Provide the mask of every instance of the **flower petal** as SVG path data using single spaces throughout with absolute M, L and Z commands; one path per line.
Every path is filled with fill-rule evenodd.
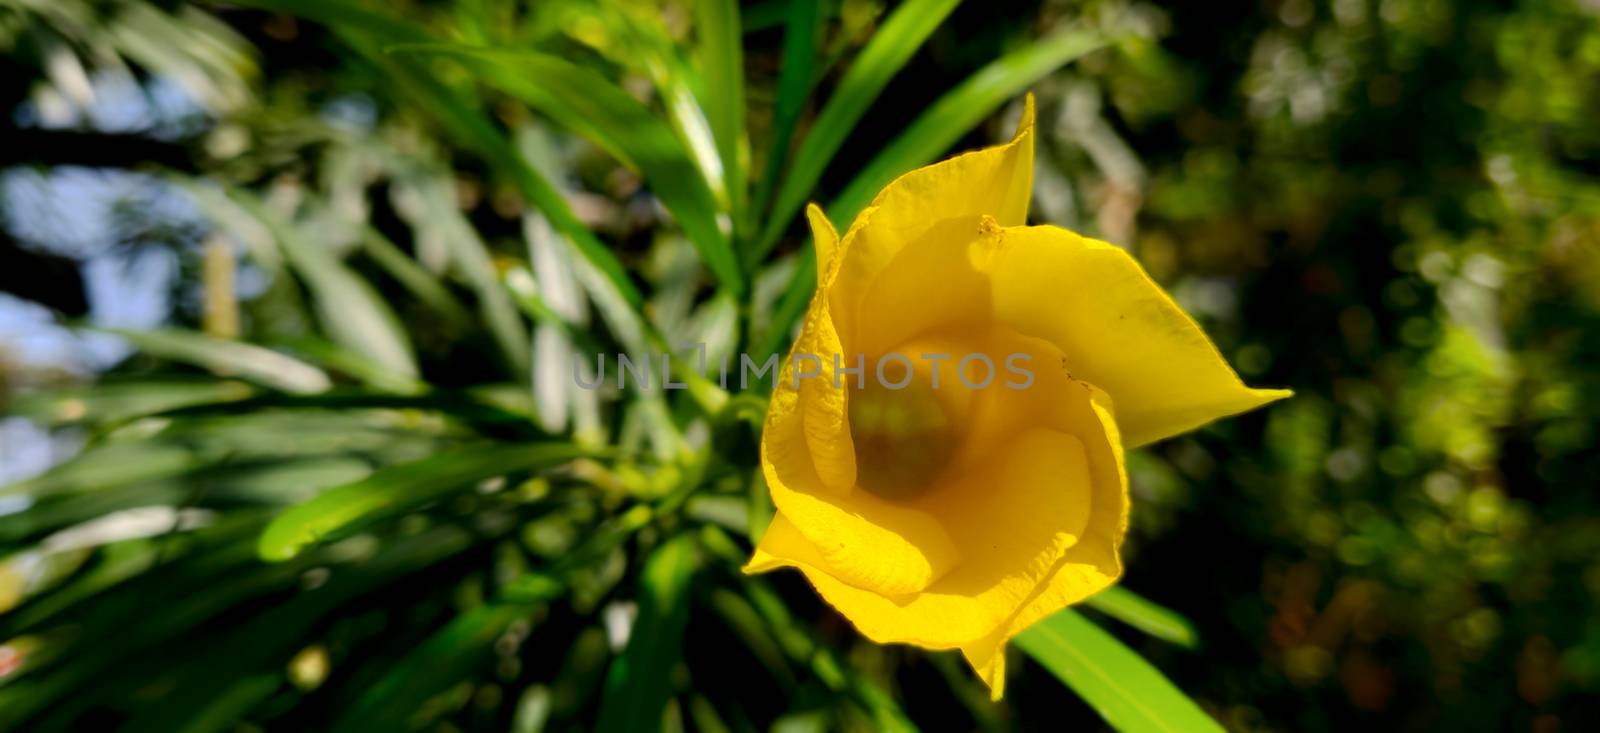
M 806 215 L 813 236 L 816 258 L 816 268 L 819 286 L 822 283 L 839 245 L 839 235 L 820 207 L 813 203 L 807 206 Z
M 856 468 L 853 442 L 849 433 L 847 377 L 842 380 L 836 369 L 844 364 L 843 350 L 825 299 L 816 298 L 806 317 L 802 330 L 780 374 L 780 383 L 775 390 L 798 391 L 805 437 L 817 475 L 825 485 L 836 493 L 848 490 L 855 482 Z
M 1082 446 L 1074 437 L 1053 431 L 1035 431 L 1019 441 L 1015 451 L 993 467 L 1001 473 L 989 477 L 988 486 L 977 476 L 962 489 L 992 489 L 992 500 L 968 504 L 976 512 L 960 530 L 962 545 L 973 550 L 957 568 L 919 593 L 892 596 L 846 582 L 815 545 L 797 530 L 791 518 L 781 512 L 774 520 L 747 570 L 758 571 L 787 566 L 799 568 L 821 595 L 866 636 L 878 643 L 911 643 L 930 648 L 953 648 L 989 640 L 1028 602 L 1056 567 L 1061 556 L 1081 538 L 1051 525 L 1054 518 L 1064 527 L 1075 523 L 1068 513 L 1077 513 L 1079 522 L 1089 517 L 1089 473 Z
M 971 254 L 981 249 L 985 238 L 998 236 L 1000 230 L 989 216 L 962 216 L 947 218 L 927 228 L 919 239 L 901 249 L 884 265 L 854 301 L 855 320 L 850 352 L 867 354 L 869 359 L 898 349 L 919 337 L 981 332 L 987 329 L 992 320 L 992 298 L 988 276 L 974 265 Z M 831 302 L 840 303 L 842 294 L 837 292 Z M 919 358 L 920 354 L 907 354 L 911 359 Z
M 1002 243 L 987 265 L 993 286 L 995 318 L 1020 333 L 1045 339 L 1063 351 L 1072 375 L 1107 392 L 1115 403 L 1117 422 L 1131 448 L 1187 431 L 1222 417 L 1246 411 L 1292 394 L 1287 390 L 1247 388 L 1196 323 L 1120 248 L 1058 228 L 1038 226 L 1005 228 Z
M 1118 498 L 1122 511 L 1115 521 L 1108 521 L 1112 513 L 1100 513 L 1086 540 L 1069 549 L 1051 570 L 1046 581 L 1037 588 L 1034 596 L 1018 609 L 1014 616 L 984 638 L 961 646 L 964 657 L 990 688 L 992 700 L 1001 700 L 1005 681 L 1005 645 L 1008 640 L 1047 616 L 1087 598 L 1115 583 L 1121 577 L 1122 567 L 1118 550 L 1127 525 L 1127 476 L 1123 472 Z M 1123 450 L 1116 436 L 1111 407 L 1105 394 L 1096 391 L 1088 405 L 1111 433 L 1112 459 L 1118 467 L 1123 466 Z
M 837 276 L 827 284 L 842 341 L 853 346 L 853 320 L 859 301 L 874 278 L 901 250 L 922 240 L 930 228 L 950 218 L 990 216 L 1006 227 L 1025 224 L 1031 195 L 1035 136 L 1033 97 L 1028 95 L 1017 133 L 1009 143 L 968 153 L 912 171 L 891 182 L 857 217 L 841 241 Z
M 881 587 L 852 582 L 814 538 L 785 507 L 781 507 L 748 570 L 754 572 L 787 566 L 799 568 L 818 591 L 865 635 L 879 643 L 902 642 L 933 648 L 996 647 L 1008 639 L 1020 616 L 1033 620 L 1034 609 L 1081 598 L 1110 584 L 1122 571 L 1116 551 L 1126 526 L 1126 482 L 1116 430 L 1103 394 L 1051 372 L 1039 373 L 1039 392 L 998 390 L 983 393 L 1019 405 L 986 410 L 1007 424 L 1024 409 L 1058 411 L 1048 422 L 1073 428 L 1071 432 L 1051 429 L 1031 429 L 996 445 L 989 459 L 915 505 L 943 522 L 961 562 L 920 592 L 908 594 L 885 593 Z
M 792 354 L 825 354 L 819 376 L 795 380 L 795 358 L 785 360 L 771 401 L 761 443 L 763 469 L 775 506 L 817 550 L 819 556 L 847 582 L 892 593 L 917 592 L 945 574 L 958 560 L 954 546 L 938 521 L 920 510 L 895 505 L 853 488 L 855 468 L 844 397 L 848 390 L 833 388 L 831 355 L 839 350 L 828 321 L 826 304 L 817 298 Z
M 908 172 L 887 185 L 868 206 L 880 209 L 872 224 L 881 231 L 903 235 L 903 241 L 913 238 L 905 236 L 942 219 L 957 216 L 993 215 L 1003 227 L 1025 225 L 1031 197 L 1034 155 L 1035 113 L 1033 96 L 1028 94 L 1018 128 L 1010 142 L 970 152 Z

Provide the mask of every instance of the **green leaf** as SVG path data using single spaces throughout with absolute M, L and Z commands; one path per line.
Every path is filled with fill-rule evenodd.
M 634 74 L 648 77 L 654 83 L 666 118 L 695 161 L 720 206 L 732 212 L 724 161 L 700 96 L 706 93 L 705 75 L 688 64 L 681 53 L 684 45 L 661 19 L 658 8 L 645 4 L 579 1 L 553 4 L 553 21 L 559 24 L 570 39 L 593 49 L 614 64 Z
M 30 718 L 42 714 L 71 720 L 74 710 L 93 702 L 93 696 L 81 693 L 91 682 L 111 687 L 106 672 L 142 649 L 157 647 L 180 633 L 191 632 L 241 601 L 282 589 L 295 581 L 304 568 L 293 565 L 266 566 L 245 563 L 248 547 L 221 543 L 208 547 L 208 553 L 183 564 L 171 564 L 146 572 L 134 582 L 77 606 L 72 641 L 56 649 L 61 655 L 30 665 L 26 675 L 0 687 L 0 730 L 67 730 L 65 726 L 26 725 Z M 149 656 L 137 658 L 140 670 L 149 678 Z M 226 532 L 230 528 L 212 527 L 195 534 Z M 236 526 L 244 515 L 240 513 L 233 516 Z M 150 608 L 161 608 L 162 613 L 148 614 Z
M 583 450 L 564 444 L 531 444 L 527 445 L 492 445 L 461 449 L 413 462 L 389 466 L 362 480 L 329 489 L 312 500 L 282 513 L 263 531 L 256 548 L 263 559 L 278 561 L 292 558 L 308 546 L 346 536 L 381 519 L 394 516 L 457 492 L 481 480 L 516 472 L 545 468 L 585 455 Z
M 93 384 L 68 386 L 27 392 L 17 396 L 7 405 L 12 414 L 49 426 L 83 423 L 98 425 L 117 423 L 143 416 L 191 406 L 233 402 L 249 398 L 259 390 L 239 381 L 204 377 L 178 378 L 169 376 L 129 378 L 110 375 Z
M 284 505 L 303 495 L 307 488 L 330 486 L 359 479 L 371 473 L 371 467 L 355 457 L 310 457 L 304 460 L 276 462 L 240 462 L 201 467 L 169 476 L 161 476 L 104 487 L 100 491 L 51 496 L 37 496 L 27 511 L 0 516 L 0 548 L 38 540 L 47 534 L 120 511 L 145 508 L 219 505 L 231 509 L 242 504 Z M 125 470 L 119 477 L 140 475 L 141 470 Z
M 419 372 L 407 332 L 393 312 L 368 282 L 346 267 L 334 254 L 319 243 L 306 239 L 293 223 L 285 220 L 259 200 L 243 191 L 231 189 L 226 192 L 228 198 L 255 218 L 270 231 L 291 265 L 312 294 L 320 324 L 331 339 L 398 375 L 415 379 Z
M 748 652 L 762 664 L 782 686 L 786 693 L 792 692 L 796 685 L 795 673 L 785 658 L 784 651 L 766 623 L 752 605 L 742 596 L 730 589 L 719 587 L 710 591 L 706 604 L 719 616 L 719 622 L 738 638 Z
M 809 625 L 793 618 L 783 600 L 767 584 L 743 578 L 740 585 L 753 606 L 769 624 L 772 633 L 794 662 L 809 667 L 819 681 L 832 691 L 846 695 L 871 717 L 874 731 L 917 731 L 916 727 L 890 694 L 872 680 L 856 671 L 837 656 L 832 649 L 818 639 Z
M 735 0 L 696 0 L 697 27 L 706 92 L 705 106 L 721 162 L 730 209 L 736 222 L 741 221 L 744 213 L 745 179 L 745 110 L 743 54 L 739 3 Z
M 565 235 L 594 271 L 601 275 L 629 307 L 640 307 L 642 296 L 615 255 L 578 218 L 560 191 L 523 156 L 482 114 L 468 106 L 454 93 L 436 82 L 413 64 L 395 63 L 395 67 L 409 70 L 401 77 L 406 86 L 421 93 L 423 106 L 438 116 L 444 125 L 493 165 L 497 166 L 512 179 L 520 191 L 550 222 L 555 229 Z
M 407 43 L 425 43 L 436 40 L 421 27 L 367 9 L 346 0 L 239 0 L 238 5 L 280 11 L 324 24 L 343 33 L 350 45 L 388 73 L 384 76 L 396 86 L 395 93 L 431 115 L 452 134 L 514 182 L 524 197 L 547 217 L 558 231 L 567 236 L 587 261 L 609 280 L 630 306 L 637 307 L 643 300 L 619 261 L 578 218 L 557 188 L 519 153 L 484 114 L 466 103 L 459 94 L 442 84 L 416 60 L 384 54 L 379 47 Z
M 582 256 L 616 291 L 629 307 L 638 307 L 642 302 L 642 296 L 608 246 L 601 242 L 578 218 L 560 191 L 523 156 L 485 117 L 462 102 L 458 96 L 419 71 L 414 71 L 405 78 L 409 86 L 421 90 L 430 103 L 425 105 L 456 135 L 461 136 L 487 160 L 507 173 L 524 196 L 547 217 L 553 227 L 567 237 Z
M 601 423 L 598 395 L 592 390 L 572 389 L 574 376 L 582 376 L 586 381 L 598 377 L 576 362 L 587 354 L 603 352 L 593 341 L 588 327 L 589 311 L 576 272 L 581 263 L 575 262 L 568 247 L 556 236 L 544 217 L 532 212 L 524 217 L 523 228 L 533 272 L 518 268 L 508 272 L 506 280 L 517 301 L 536 322 L 533 343 L 532 393 L 537 407 L 537 419 L 541 428 L 552 433 L 565 432 L 570 420 L 575 441 L 586 444 L 605 443 L 606 432 Z
M 412 651 L 373 685 L 344 713 L 333 727 L 335 731 L 405 730 L 412 715 L 429 699 L 472 675 L 493 657 L 495 640 L 514 622 L 528 616 L 530 609 L 525 606 L 510 604 L 493 604 L 477 607 L 458 616 Z
M 571 574 L 603 559 L 657 516 L 649 505 L 636 505 L 595 530 L 580 544 L 540 571 L 526 573 L 507 581 L 500 597 L 505 600 L 522 603 L 550 601 L 564 592 Z
M 1107 44 L 1104 34 L 1091 29 L 1072 29 L 1050 35 L 991 62 L 943 95 L 862 169 L 828 207 L 829 218 L 843 230 L 883 187 L 901 175 L 933 161 L 995 111 L 1007 100 L 1071 61 Z
M 753 261 L 763 258 L 787 228 L 790 221 L 809 197 L 835 154 L 873 101 L 939 24 L 953 11 L 959 0 L 909 0 L 894 10 L 852 64 L 820 113 L 797 153 L 778 192 L 773 210 L 759 238 Z
M 786 10 L 782 64 L 776 92 L 772 135 L 765 161 L 765 167 L 754 198 L 755 211 L 764 211 L 782 173 L 786 170 L 795 126 L 813 85 L 818 36 L 822 18 L 821 3 L 810 0 L 789 0 Z M 753 260 L 747 259 L 746 266 L 753 266 Z M 746 250 L 747 258 L 752 256 L 753 250 Z
M 345 615 L 351 602 L 400 582 L 424 583 L 426 568 L 490 538 L 481 533 L 472 533 L 455 526 L 440 526 L 385 544 L 370 556 L 359 559 L 358 572 L 334 571 L 323 585 L 276 597 L 272 602 L 259 605 L 256 613 L 225 624 L 208 622 L 227 607 L 213 607 L 210 616 L 191 616 L 186 624 L 167 624 L 166 634 L 178 637 L 178 641 L 148 636 L 136 645 L 121 645 L 124 657 L 102 675 L 80 680 L 79 684 L 101 683 L 114 690 L 150 683 L 151 668 L 146 659 L 150 649 L 178 650 L 187 642 L 194 645 L 192 662 L 179 668 L 160 704 L 142 708 L 121 730 L 158 733 L 176 730 L 235 730 L 242 716 L 227 721 L 230 710 L 214 705 L 237 680 L 256 670 L 273 670 L 275 678 L 282 682 L 281 664 L 315 638 L 311 635 L 333 614 Z M 250 556 L 247 543 L 232 564 L 218 567 L 220 578 L 211 584 L 233 585 L 237 576 L 263 576 L 271 582 L 256 581 L 254 590 L 233 603 L 289 586 L 310 566 L 324 563 L 343 564 L 336 552 L 305 558 L 303 563 L 263 565 Z M 210 585 L 199 588 L 166 588 L 143 595 L 129 591 L 116 595 L 121 603 L 187 605 L 176 601 L 190 594 L 210 596 Z M 105 616 L 112 624 L 98 626 L 98 632 L 121 638 L 115 626 L 119 616 Z M 80 644 L 91 646 L 106 640 L 84 639 Z M 236 706 L 231 714 L 247 713 L 249 708 Z M 397 625 L 386 625 L 385 632 L 398 633 Z M 208 722 L 225 724 L 210 728 Z M 75 698 L 66 707 L 79 703 Z
M 495 267 L 488 246 L 455 203 L 453 184 L 445 172 L 403 174 L 396 183 L 398 191 L 415 201 L 415 210 L 400 212 L 418 232 L 429 231 L 436 233 L 449 252 L 458 270 L 477 293 L 480 311 L 512 372 L 521 380 L 531 369 L 531 347 L 527 326 L 519 315 L 518 309 Z
M 361 243 L 364 252 L 392 277 L 422 302 L 431 308 L 444 319 L 456 325 L 469 323 L 471 318 L 467 311 L 442 282 L 410 258 L 375 228 L 369 225 L 363 231 Z
M 276 351 L 241 342 L 219 339 L 196 332 L 173 329 L 138 331 L 119 329 L 99 329 L 123 337 L 141 351 L 158 357 L 201 367 L 219 375 L 234 376 L 287 392 L 310 393 L 325 391 L 331 386 L 331 381 L 323 371 L 311 365 Z
M 1199 637 L 1192 624 L 1180 614 L 1150 601 L 1120 586 L 1112 586 L 1086 600 L 1086 605 L 1147 634 L 1179 645 L 1189 650 L 1199 647 Z
M 284 685 L 283 677 L 275 672 L 244 677 L 227 686 L 226 691 L 203 703 L 190 711 L 190 720 L 181 727 L 165 729 L 174 733 L 209 733 L 237 729 L 239 721 L 247 719 L 247 713 L 263 703 Z
M 38 629 L 58 615 L 69 611 L 101 593 L 135 577 L 156 565 L 160 553 L 155 541 L 144 537 L 103 545 L 98 549 L 94 562 L 59 585 L 42 589 L 37 595 L 23 596 L 24 605 L 10 609 L 0 617 L 0 637 L 11 639 Z
M 639 171 L 676 219 L 722 286 L 735 294 L 743 294 L 743 284 L 726 230 L 720 225 L 715 199 L 682 142 L 659 117 L 605 77 L 560 58 L 537 52 L 474 47 L 457 44 L 397 44 L 389 50 L 445 54 L 461 57 L 468 66 L 480 74 L 484 82 L 507 93 L 547 115 L 565 127 L 591 140 L 625 165 Z
M 629 636 L 628 646 L 609 668 L 600 708 L 601 712 L 595 730 L 601 733 L 653 730 L 660 728 L 663 712 L 674 691 L 672 671 L 682 656 L 683 635 L 689 612 L 689 586 L 697 564 L 697 550 L 692 536 L 684 533 L 657 548 L 646 562 L 641 574 L 639 592 L 639 614 Z
M 432 389 L 426 393 L 410 395 L 352 389 L 338 389 L 317 395 L 290 395 L 270 393 L 239 400 L 187 405 L 156 414 L 172 418 L 208 416 L 248 415 L 271 410 L 415 410 L 441 413 L 471 424 L 495 424 L 499 426 L 526 426 L 533 417 L 525 390 L 516 385 L 490 383 L 466 390 Z M 359 426 L 341 428 L 354 432 Z
M 1222 727 L 1145 660 L 1114 637 L 1071 609 L 1066 609 L 1044 619 L 1013 639 L 1017 645 L 1082 697 L 1113 727 L 1122 731 L 1163 731 L 1170 732 L 1223 731 Z
M 28 496 L 35 499 L 54 494 L 79 495 L 142 481 L 178 475 L 201 464 L 201 458 L 190 447 L 161 442 L 133 441 L 107 441 L 84 450 L 69 460 L 41 474 L 0 488 L 0 496 Z
M 416 377 L 396 372 L 358 352 L 315 336 L 308 336 L 288 338 L 272 344 L 286 349 L 330 371 L 347 376 L 374 390 L 402 395 L 419 394 L 427 389 L 426 383 Z

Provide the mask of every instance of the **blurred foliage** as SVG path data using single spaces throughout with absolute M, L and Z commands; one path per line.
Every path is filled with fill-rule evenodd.
M 1587 730 L 1600 726 L 1600 369 L 1600 8 L 1584 1 L 1274 0 L 1246 3 L 679 2 L 672 0 L 441 3 L 266 0 L 209 5 L 86 0 L 0 1 L 0 102 L 7 110 L 0 178 L 0 289 L 122 335 L 139 353 L 97 373 L 0 354 L 0 406 L 79 450 L 71 460 L 0 490 L 0 730 L 640 729 L 659 718 L 670 730 L 1045 729 L 1130 723 L 1073 665 L 1124 664 L 1128 680 L 1160 670 L 1228 729 Z M 1041 139 L 1033 216 L 1125 245 L 1198 317 L 1249 382 L 1296 389 L 1295 400 L 1131 455 L 1135 498 L 1126 585 L 1026 640 L 1004 703 L 992 704 L 954 656 L 864 643 L 793 574 L 745 579 L 736 570 L 770 511 L 753 460 L 762 396 L 699 382 L 682 392 L 571 389 L 573 357 L 704 341 L 710 356 L 781 347 L 813 281 L 811 253 L 792 216 L 809 199 L 845 221 L 886 175 L 1007 135 L 1022 89 L 1039 94 Z M 131 261 L 154 251 L 174 264 L 164 328 L 134 327 L 83 285 L 98 253 L 79 236 L 72 194 L 91 184 L 116 190 L 108 246 Z

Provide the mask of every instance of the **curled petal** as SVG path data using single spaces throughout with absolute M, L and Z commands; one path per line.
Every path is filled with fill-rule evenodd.
M 829 268 L 839 244 L 839 235 L 820 207 L 813 203 L 808 205 L 806 209 L 807 220 L 812 232 L 815 249 L 818 281 L 820 285 Z
M 843 390 L 832 389 L 831 363 L 824 367 L 828 375 L 801 379 L 796 387 L 794 359 L 786 359 L 771 401 L 761 444 L 763 469 L 775 506 L 840 577 L 864 587 L 877 587 L 893 593 L 915 593 L 944 575 L 956 563 L 957 553 L 942 525 L 926 512 L 889 503 L 852 487 L 855 469 Z M 824 325 L 808 321 L 794 353 L 837 353 L 837 345 L 818 344 L 832 331 Z M 826 306 L 812 303 L 825 320 Z
M 854 318 L 860 296 L 869 291 L 869 283 L 904 249 L 922 241 L 929 229 L 950 218 L 991 216 L 1003 226 L 1020 226 L 1026 222 L 1032 186 L 1034 147 L 1034 102 L 1029 94 L 1016 135 L 1006 144 L 971 152 L 909 172 L 889 184 L 855 220 L 840 242 L 836 277 L 822 286 L 829 292 L 843 342 L 852 346 Z
M 1197 324 L 1120 248 L 1058 228 L 1038 226 L 1005 228 L 1002 243 L 988 263 L 996 320 L 1021 333 L 1047 340 L 1062 351 L 1073 376 L 1108 392 L 1116 406 L 1117 421 L 1130 448 L 1194 429 L 1222 417 L 1246 411 L 1292 394 L 1285 390 L 1246 387 Z

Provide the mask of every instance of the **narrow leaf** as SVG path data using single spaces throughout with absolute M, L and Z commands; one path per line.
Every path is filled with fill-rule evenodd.
M 363 250 L 374 262 L 422 302 L 427 305 L 443 318 L 456 325 L 470 323 L 471 318 L 467 311 L 443 283 L 404 253 L 378 230 L 370 225 L 364 229 L 361 242 Z
M 759 239 L 754 262 L 763 258 L 787 228 L 790 221 L 812 193 L 831 160 L 867 109 L 891 79 L 955 7 L 960 0 L 909 0 L 897 7 L 855 60 L 823 108 L 796 155 L 777 196 L 773 210 Z
M 50 427 L 82 423 L 94 425 L 112 424 L 151 414 L 197 405 L 225 403 L 246 399 L 256 393 L 257 389 L 239 381 L 205 377 L 175 378 L 170 376 L 123 378 L 112 375 L 92 384 L 80 384 L 26 392 L 13 398 L 8 405 L 12 415 L 26 418 Z M 272 351 L 272 357 L 283 356 Z
M 488 83 L 539 110 L 567 128 L 587 138 L 626 165 L 639 171 L 680 225 L 723 287 L 736 294 L 743 293 L 743 285 L 727 234 L 719 219 L 714 197 L 682 143 L 663 120 L 603 76 L 555 56 L 534 52 L 483 48 L 451 44 L 398 44 L 389 50 L 450 54 L 460 57 Z
M 696 7 L 702 66 L 706 83 L 705 106 L 720 159 L 731 211 L 736 221 L 740 221 L 744 213 L 745 179 L 745 109 L 742 37 L 739 5 L 736 0 L 697 0 Z
M 660 19 L 659 9 L 645 4 L 576 2 L 565 6 L 557 4 L 553 14 L 570 39 L 593 49 L 610 62 L 634 74 L 648 77 L 654 83 L 667 119 L 700 170 L 720 206 L 731 211 L 723 158 L 700 97 L 706 94 L 705 74 L 690 66 L 683 56 L 684 45 Z
M 627 646 L 608 671 L 596 732 L 606 733 L 660 729 L 664 709 L 674 692 L 672 669 L 681 659 L 683 638 L 689 610 L 689 587 L 697 561 L 693 536 L 685 534 L 668 541 L 655 550 L 643 567 L 639 590 L 639 614 L 630 634 Z
M 771 354 L 782 354 L 791 340 L 791 332 L 809 302 L 816 287 L 816 253 L 814 247 L 802 247 L 797 255 L 794 270 L 787 285 L 779 297 L 768 326 L 759 339 L 754 357 L 762 361 Z
M 331 339 L 398 375 L 415 379 L 418 370 L 407 333 L 393 312 L 367 281 L 357 275 L 320 243 L 309 240 L 290 222 L 284 220 L 260 201 L 242 191 L 231 190 L 226 193 L 230 200 L 259 220 L 271 233 L 291 265 L 313 295 L 319 322 Z
M 583 224 L 557 188 L 516 150 L 488 117 L 465 102 L 458 93 L 442 84 L 416 60 L 384 54 L 379 48 L 407 43 L 425 43 L 435 40 L 423 27 L 390 17 L 345 0 L 238 0 L 237 5 L 275 10 L 318 22 L 340 32 L 354 49 L 382 68 L 398 95 L 433 116 L 446 129 L 512 181 L 533 206 L 545 214 L 556 229 L 571 239 L 584 258 L 609 280 L 630 306 L 639 306 L 641 295 L 611 251 Z
M 822 4 L 811 0 L 790 0 L 786 11 L 782 63 L 777 88 L 772 133 L 762 175 L 753 202 L 754 211 L 763 212 L 780 177 L 786 169 L 795 126 L 812 88 L 818 38 L 822 16 Z M 747 259 L 746 266 L 754 264 Z
M 345 537 L 381 519 L 394 516 L 457 492 L 482 480 L 515 472 L 549 467 L 582 456 L 585 452 L 565 444 L 537 444 L 533 445 L 492 445 L 459 450 L 412 462 L 387 467 L 362 480 L 329 489 L 312 500 L 282 513 L 263 531 L 256 548 L 263 559 L 278 561 L 290 559 L 309 545 Z
M 1193 650 L 1199 646 L 1199 637 L 1192 624 L 1180 614 L 1150 601 L 1120 586 L 1113 586 L 1092 596 L 1085 602 L 1088 606 L 1147 634 L 1179 645 Z
M 1018 646 L 1080 695 L 1113 727 L 1122 731 L 1157 731 L 1172 732 L 1223 731 L 1222 727 L 1156 669 L 1114 637 L 1071 609 L 1066 609 L 1036 624 L 1014 639 Z
M 276 351 L 245 343 L 214 338 L 200 333 L 175 329 L 140 331 L 116 329 L 103 329 L 127 340 L 143 352 L 165 359 L 199 366 L 219 375 L 234 376 L 288 392 L 311 393 L 324 391 L 331 386 L 331 381 L 324 372 L 311 365 Z
M 525 375 L 530 367 L 530 344 L 525 324 L 519 316 L 517 308 L 496 269 L 488 246 L 454 202 L 450 181 L 443 176 L 422 173 L 401 177 L 396 194 L 411 204 L 400 211 L 418 232 L 432 232 L 442 240 L 459 271 L 477 293 L 480 312 L 508 364 L 519 377 Z
M 495 641 L 512 623 L 529 615 L 528 607 L 511 604 L 495 604 L 477 607 L 458 616 L 412 651 L 373 685 L 343 714 L 332 730 L 341 731 L 405 730 L 413 713 L 431 698 L 470 676 L 493 657 Z
M 934 160 L 998 109 L 1001 104 L 1067 63 L 1106 44 L 1106 38 L 1096 30 L 1072 29 L 1042 38 L 988 64 L 942 96 L 864 167 L 827 208 L 836 226 L 845 227 L 876 193 L 900 175 Z

